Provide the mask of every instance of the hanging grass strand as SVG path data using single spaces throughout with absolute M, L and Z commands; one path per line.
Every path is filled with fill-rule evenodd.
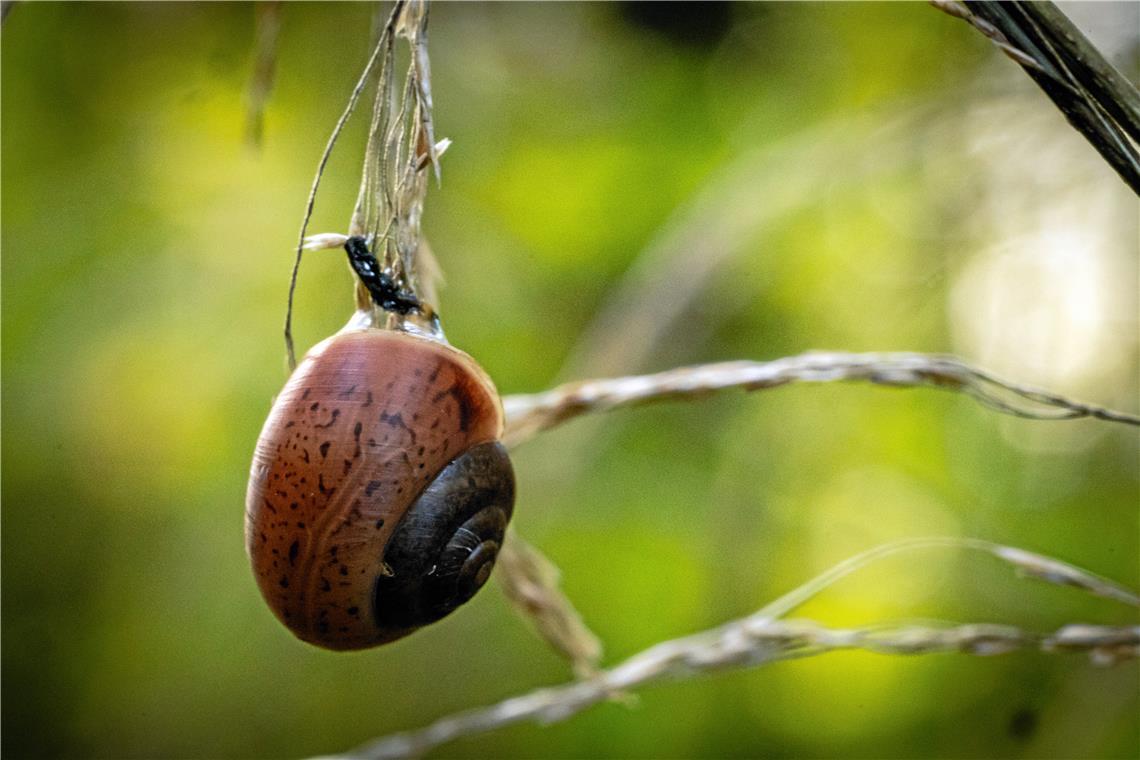
M 313 211 L 316 197 L 322 177 L 333 150 L 345 125 L 352 114 L 383 52 L 391 47 L 394 26 L 399 15 L 406 4 L 406 0 L 397 0 L 373 52 L 368 61 L 362 74 L 352 92 L 345 108 L 337 122 L 322 154 L 307 201 L 291 272 L 287 301 L 287 310 L 284 327 L 284 334 L 289 370 L 296 369 L 295 347 L 292 332 L 292 318 L 294 298 L 300 263 L 305 246 L 308 227 Z

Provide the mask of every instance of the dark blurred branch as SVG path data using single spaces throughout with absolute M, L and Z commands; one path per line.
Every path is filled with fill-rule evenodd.
M 1140 93 L 1119 71 L 1115 69 L 1051 2 L 996 2 L 992 0 L 966 0 L 965 4 L 947 0 L 932 0 L 933 5 L 946 13 L 965 20 L 993 41 L 1023 68 L 1073 125 L 1136 193 L 1140 195 L 1140 157 L 1135 146 L 1140 140 Z
M 1103 58 L 1092 44 L 1054 4 L 1047 2 L 1020 3 L 1025 13 L 1038 28 L 1048 30 L 1053 46 L 1064 54 L 1064 59 L 1077 65 L 1070 65 L 1070 72 L 1095 98 L 1097 103 L 1107 110 L 1134 142 L 1140 142 L 1140 92 L 1115 68 Z
M 2 0 L 0 3 L 0 23 L 2 23 L 8 16 L 15 4 L 17 0 Z

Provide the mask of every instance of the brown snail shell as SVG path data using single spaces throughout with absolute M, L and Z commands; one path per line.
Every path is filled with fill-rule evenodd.
M 276 400 L 257 443 L 246 500 L 245 543 L 260 590 L 277 617 L 300 639 L 330 649 L 359 649 L 392 641 L 444 616 L 472 597 L 488 578 L 513 509 L 515 476 L 500 437 L 503 425 L 502 407 L 491 380 L 468 355 L 440 341 L 402 331 L 349 328 L 314 347 L 299 365 Z

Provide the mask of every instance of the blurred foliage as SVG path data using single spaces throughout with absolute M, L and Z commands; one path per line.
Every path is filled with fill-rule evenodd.
M 280 332 L 291 249 L 317 157 L 368 52 L 371 4 L 284 4 L 276 78 L 259 151 L 242 142 L 255 13 L 249 4 L 18 4 L 3 25 L 3 126 L 3 750 L 5 757 L 271 757 L 323 753 L 569 676 L 492 588 L 448 619 L 388 648 L 355 654 L 324 653 L 292 639 L 261 603 L 242 549 L 242 502 L 252 445 L 285 372 Z M 954 351 L 1018 380 L 1134 410 L 1137 396 L 1136 201 L 1014 66 L 965 25 L 920 4 L 742 4 L 708 8 L 599 4 L 439 4 L 433 11 L 431 45 L 438 134 L 455 141 L 426 205 L 425 229 L 448 277 L 441 306 L 450 340 L 480 359 L 505 393 L 537 390 L 573 375 L 577 338 L 641 254 L 714 179 L 756 152 L 777 156 L 806 139 L 809 158 L 784 176 L 756 176 L 771 190 L 775 219 L 741 229 L 734 249 L 658 345 L 637 346 L 645 361 L 603 368 L 614 375 L 729 357 L 768 358 L 809 349 Z M 970 535 L 1041 550 L 1131 585 L 1140 585 L 1137 435 L 1098 422 L 1046 423 L 1000 418 L 965 399 L 937 393 L 819 385 L 627 411 L 557 430 L 517 451 L 519 531 L 561 565 L 566 590 L 607 645 L 607 661 L 751 611 L 847 556 L 889 539 L 932 534 Z M 514 728 L 447 747 L 444 756 L 1135 757 L 1140 743 L 1137 666 L 1098 671 L 1080 658 L 1029 654 L 990 659 L 842 654 L 649 689 L 633 708 L 607 704 L 561 726 Z M 1136 622 L 1135 614 L 1069 591 L 1019 582 L 995 563 L 947 553 L 889 562 L 851 579 L 802 611 L 837 626 L 911 617 L 1006 622 L 1043 630 L 1069 622 Z M 298 341 L 304 347 L 339 328 L 350 312 L 350 276 L 340 256 L 308 255 L 298 289 Z M 355 197 L 366 120 L 355 119 L 332 159 L 311 230 L 342 231 Z M 1100 5 L 1095 11 L 1126 36 L 1116 61 L 1136 78 L 1136 5 Z M 689 282 L 663 281 L 657 299 L 681 298 Z

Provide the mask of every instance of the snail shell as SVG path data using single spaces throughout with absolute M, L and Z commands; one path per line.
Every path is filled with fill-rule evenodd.
M 392 641 L 444 616 L 472 597 L 489 577 L 513 509 L 515 476 L 500 437 L 503 425 L 502 407 L 492 382 L 470 357 L 440 341 L 404 332 L 368 328 L 345 330 L 311 349 L 276 400 L 257 443 L 246 500 L 245 543 L 261 593 L 279 619 L 300 639 L 330 649 L 359 649 Z

